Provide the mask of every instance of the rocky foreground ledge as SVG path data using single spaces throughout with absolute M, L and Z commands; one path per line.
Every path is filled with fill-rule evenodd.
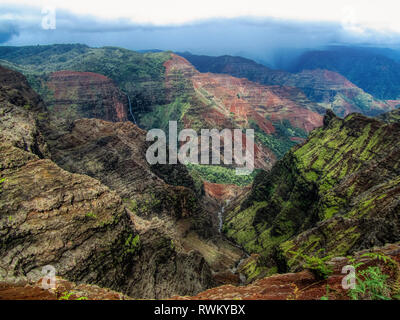
M 325 263 L 331 269 L 331 274 L 325 279 L 321 279 L 313 269 L 305 269 L 296 273 L 278 274 L 261 279 L 245 286 L 225 285 L 207 290 L 195 296 L 172 296 L 171 300 L 322 300 L 350 300 L 349 291 L 342 288 L 342 279 L 347 275 L 342 273 L 342 268 L 347 265 L 358 265 L 357 274 L 370 267 L 379 267 L 383 274 L 388 276 L 386 283 L 388 290 L 388 297 L 398 299 L 400 284 L 400 244 L 389 244 L 382 248 L 377 248 L 357 252 L 353 257 L 336 257 Z M 131 298 L 121 293 L 97 286 L 86 284 L 77 284 L 58 277 L 56 289 L 44 290 L 41 286 L 41 281 L 30 283 L 26 281 L 0 282 L 0 299 L 27 300 L 130 300 Z M 368 299 L 368 295 L 360 298 Z
M 172 297 L 172 299 L 189 300 L 320 300 L 321 298 L 327 300 L 349 300 L 350 298 L 348 290 L 343 289 L 342 282 L 347 273 L 342 273 L 342 268 L 347 265 L 360 266 L 356 269 L 358 274 L 370 267 L 378 266 L 382 271 L 382 273 L 388 276 L 386 283 L 388 287 L 388 297 L 396 300 L 400 286 L 400 244 L 389 244 L 382 248 L 376 248 L 357 252 L 353 257 L 336 257 L 327 262 L 326 265 L 331 268 L 331 273 L 325 280 L 316 274 L 315 270 L 306 269 L 296 273 L 277 274 L 256 281 L 246 286 L 240 286 L 226 285 L 210 289 L 192 297 Z M 370 297 L 366 296 L 359 299 L 367 299 Z
M 43 289 L 41 280 L 35 283 L 29 282 L 25 280 L 21 280 L 13 282 L 0 282 L 0 299 L 3 300 L 131 300 L 133 299 L 121 293 L 94 285 L 82 284 L 77 284 L 58 277 L 55 289 Z

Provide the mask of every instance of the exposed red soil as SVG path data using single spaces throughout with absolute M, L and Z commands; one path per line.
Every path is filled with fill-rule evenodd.
M 308 132 L 317 127 L 322 126 L 322 116 L 306 107 L 304 94 L 297 88 L 281 86 L 266 86 L 241 78 L 237 78 L 224 74 L 200 73 L 185 59 L 172 53 L 171 59 L 164 63 L 166 70 L 166 76 L 165 83 L 170 100 L 173 94 L 180 90 L 183 78 L 187 81 L 190 87 L 188 93 L 194 95 L 202 106 L 195 110 L 189 110 L 192 116 L 185 115 L 182 120 L 186 128 L 192 128 L 196 121 L 202 121 L 210 128 L 249 128 L 249 121 L 255 121 L 260 128 L 267 134 L 273 134 L 277 131 L 272 122 L 288 120 L 293 127 L 300 128 Z M 273 152 L 266 147 L 256 143 L 254 148 L 255 168 L 262 168 L 268 171 L 276 161 L 276 157 Z
M 291 137 L 290 140 L 301 143 L 305 141 L 306 141 L 306 139 L 299 137 Z
M 261 124 L 263 130 L 269 134 L 275 132 L 271 122 L 260 120 L 260 117 L 264 119 L 268 117 L 270 121 L 289 120 L 293 126 L 309 131 L 317 127 L 322 125 L 322 115 L 304 108 L 294 101 L 289 99 L 283 95 L 278 95 L 276 86 L 264 86 L 244 79 L 240 79 L 225 75 L 207 73 L 205 74 L 197 74 L 192 77 L 193 84 L 196 89 L 203 89 L 213 95 L 216 102 L 220 102 L 219 106 L 225 109 L 225 114 L 234 114 L 235 120 L 247 122 L 258 114 L 255 119 L 258 119 L 257 123 Z M 282 92 L 282 87 L 279 88 Z
M 313 272 L 306 270 L 295 273 L 278 274 L 258 280 L 246 286 L 224 285 L 207 290 L 193 297 L 185 296 L 172 296 L 172 300 L 230 300 L 234 299 L 247 300 L 320 300 L 323 296 L 331 300 L 349 300 L 348 291 L 342 287 L 342 281 L 345 274 L 341 273 L 343 266 L 351 264 L 346 257 L 333 258 L 328 263 L 332 266 L 333 272 L 327 279 L 321 280 L 316 277 Z M 56 289 L 44 290 L 41 286 L 41 281 L 34 283 L 29 283 L 25 281 L 13 282 L 0 282 L 0 300 L 51 300 L 62 299 L 69 295 L 68 300 L 75 300 L 80 298 L 92 300 L 114 300 L 129 299 L 129 297 L 114 291 L 96 286 L 84 284 L 79 285 L 57 277 Z M 354 255 L 355 263 L 363 263 L 359 270 L 369 267 L 379 265 L 382 271 L 389 276 L 388 283 L 394 287 L 399 284 L 400 244 L 389 244 L 384 247 L 359 252 Z M 363 254 L 371 251 L 381 253 L 392 258 L 397 265 L 397 269 L 382 260 L 363 256 Z M 232 283 L 238 280 L 232 276 Z
M 0 300 L 75 300 L 79 299 L 96 300 L 126 300 L 130 298 L 118 292 L 106 288 L 102 288 L 94 285 L 80 284 L 79 285 L 61 278 L 57 278 L 55 289 L 43 289 L 42 284 L 42 280 L 40 280 L 36 283 L 30 283 L 26 281 L 12 282 L 0 282 Z
M 0 283 L 0 300 L 57 300 L 57 297 L 55 293 L 48 290 L 43 289 L 38 286 L 28 284 L 24 284 Z
M 51 74 L 47 86 L 54 95 L 51 102 L 56 112 L 70 113 L 74 110 L 69 110 L 72 105 L 76 105 L 78 116 L 87 117 L 94 117 L 110 121 L 127 121 L 127 107 L 126 98 L 115 85 L 112 80 L 103 75 L 90 72 L 64 71 L 59 71 Z
M 241 192 L 243 188 L 236 185 L 222 184 L 213 183 L 206 181 L 204 181 L 204 189 L 207 195 L 218 200 L 223 201 L 234 198 Z
M 220 123 L 227 122 L 226 118 L 233 115 L 236 122 L 240 122 L 247 123 L 250 119 L 254 119 L 265 132 L 269 134 L 275 131 L 271 121 L 277 121 L 286 119 L 290 121 L 293 126 L 309 131 L 317 127 L 322 125 L 322 116 L 314 111 L 304 108 L 302 104 L 293 99 L 300 93 L 294 88 L 282 86 L 265 86 L 248 80 L 243 78 L 237 78 L 224 74 L 200 73 L 184 58 L 172 53 L 171 59 L 164 63 L 166 70 L 166 83 L 167 87 L 171 87 L 173 81 L 178 79 L 178 73 L 185 78 L 190 79 L 194 88 L 198 94 L 206 99 L 213 101 L 216 106 L 212 109 L 206 108 L 203 115 L 206 120 Z M 222 117 L 225 119 L 215 120 L 216 116 Z M 270 122 L 265 118 L 270 117 Z

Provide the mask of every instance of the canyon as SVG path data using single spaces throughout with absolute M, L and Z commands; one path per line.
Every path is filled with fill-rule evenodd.
M 38 281 L 41 276 L 41 266 L 50 264 L 55 267 L 59 276 L 76 282 L 95 284 L 124 292 L 134 297 L 146 298 L 167 297 L 175 293 L 192 294 L 215 284 L 214 270 L 219 271 L 240 258 L 241 252 L 218 236 L 208 219 L 206 212 L 190 187 L 191 180 L 182 166 L 179 174 L 189 187 L 167 185 L 162 178 L 156 175 L 143 157 L 146 142 L 144 131 L 129 122 L 113 123 L 98 119 L 61 119 L 51 113 L 46 113 L 43 101 L 34 93 L 21 75 L 3 68 L 1 74 L 6 79 L 1 87 L 2 107 L 2 126 L 10 128 L 2 133 L 2 157 L 1 222 L 2 244 L 0 254 L 2 280 L 10 284 L 21 281 Z M 226 248 L 215 252 L 207 263 L 199 249 L 222 246 Z M 13 124 L 17 118 L 19 127 Z
M 379 99 L 357 86 L 340 73 L 336 72 L 339 68 L 331 68 L 331 64 L 325 60 L 324 63 L 311 65 L 314 60 L 308 60 L 309 64 L 299 65 L 295 73 L 286 71 L 272 69 L 248 59 L 240 57 L 226 56 L 217 57 L 205 56 L 200 56 L 189 54 L 183 54 L 190 62 L 202 72 L 211 72 L 227 74 L 240 78 L 246 78 L 252 81 L 265 85 L 276 85 L 286 87 L 290 87 L 297 95 L 301 94 L 305 95 L 308 99 L 324 109 L 330 109 L 340 116 L 345 116 L 350 113 L 357 112 L 372 116 L 383 112 L 392 110 L 394 106 L 398 105 L 399 101 L 391 97 L 384 99 Z M 382 75 L 375 74 L 377 78 L 382 77 Z
M 348 264 L 364 263 L 358 272 L 365 272 L 376 266 L 387 276 L 386 296 L 395 300 L 399 293 L 399 142 L 400 126 L 396 100 L 380 100 L 366 93 L 343 76 L 333 71 L 317 69 L 291 73 L 262 67 L 249 60 L 238 57 L 183 57 L 172 52 L 138 53 L 120 48 L 92 48 L 76 45 L 17 49 L 29 54 L 10 55 L 0 70 L 0 232 L 0 297 L 7 299 L 229 299 L 351 299 L 350 293 L 341 289 L 342 267 Z M 177 121 L 179 129 L 255 129 L 255 173 L 242 181 L 232 174 L 232 165 L 203 167 L 148 163 L 144 155 L 151 142 L 146 141 L 146 130 L 154 128 L 166 129 L 169 121 Z M 53 265 L 57 271 L 57 288 L 47 291 L 40 287 L 43 265 Z

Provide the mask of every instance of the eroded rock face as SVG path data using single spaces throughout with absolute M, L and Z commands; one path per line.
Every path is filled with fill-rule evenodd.
M 212 104 L 213 108 L 205 108 L 202 115 L 211 122 L 218 124 L 225 123 L 231 123 L 229 116 L 231 113 L 237 123 L 247 123 L 250 119 L 256 113 L 264 117 L 270 118 L 270 121 L 264 120 L 266 133 L 274 133 L 275 129 L 271 122 L 286 119 L 290 121 L 293 126 L 309 131 L 322 124 L 322 117 L 314 111 L 317 107 L 311 103 L 305 104 L 299 99 L 297 100 L 293 99 L 295 95 L 290 92 L 294 88 L 283 88 L 274 86 L 268 87 L 243 79 L 221 74 L 201 73 L 196 70 L 187 60 L 179 56 L 172 54 L 170 59 L 164 64 L 166 68 L 166 86 L 176 88 L 178 82 L 184 79 L 190 80 L 195 91 L 199 98 L 207 100 Z M 213 113 L 208 113 L 213 110 L 221 114 L 222 119 L 215 118 Z M 295 92 L 300 95 L 299 91 Z M 190 90 L 189 86 L 186 90 Z
M 382 274 L 387 277 L 383 284 L 385 288 L 384 293 L 387 298 L 398 299 L 399 275 L 400 251 L 399 244 L 390 244 L 383 247 L 357 252 L 351 257 L 337 257 L 327 261 L 326 265 L 330 267 L 330 272 L 326 279 L 318 278 L 312 270 L 306 269 L 296 273 L 279 274 L 263 278 L 244 286 L 224 285 L 204 291 L 194 296 L 173 296 L 169 299 L 184 300 L 323 300 L 347 300 L 352 299 L 351 290 L 343 288 L 342 281 L 347 274 L 342 271 L 344 266 L 359 265 L 356 269 L 358 273 L 366 270 L 371 267 L 380 269 Z M 58 277 L 56 289 L 46 290 L 42 289 L 40 281 L 35 283 L 26 281 L 0 282 L 0 297 L 7 300 L 16 299 L 27 300 L 31 299 L 40 300 L 75 300 L 79 299 L 100 300 L 124 300 L 130 298 L 120 293 L 93 285 L 77 284 Z M 371 293 L 368 288 L 363 295 L 359 294 L 356 298 L 362 300 L 371 300 Z
M 64 71 L 58 71 L 50 74 L 46 84 L 48 92 L 45 96 L 46 103 L 52 111 L 60 117 L 72 119 L 85 118 L 97 118 L 115 122 L 128 120 L 128 103 L 127 98 L 115 85 L 112 80 L 103 75 L 90 72 Z
M 295 88 L 276 86 L 266 86 L 246 80 L 222 74 L 199 73 L 186 59 L 171 53 L 171 59 L 164 63 L 165 69 L 165 84 L 171 104 L 168 108 L 174 111 L 164 115 L 168 117 L 173 117 L 180 121 L 182 127 L 194 129 L 198 131 L 203 128 L 232 129 L 239 128 L 243 129 L 250 128 L 256 129 L 255 158 L 255 167 L 269 170 L 278 158 L 282 156 L 285 150 L 296 144 L 296 138 L 304 138 L 308 132 L 314 128 L 322 125 L 322 117 L 318 112 L 321 108 L 316 104 L 309 101 L 301 91 Z M 152 123 L 147 116 L 143 124 L 150 127 L 162 122 L 160 116 L 161 111 L 153 111 Z
M 216 282 L 212 276 L 210 267 L 205 260 L 203 256 L 197 251 L 185 251 L 179 248 L 181 240 L 177 238 L 171 237 L 170 232 L 165 232 L 161 226 L 157 227 L 153 224 L 149 224 L 148 229 L 141 231 L 141 244 L 143 248 L 135 259 L 135 263 L 130 273 L 132 275 L 127 284 L 127 291 L 131 297 L 149 299 L 153 298 L 164 299 L 170 297 L 172 292 L 182 292 L 182 295 L 189 295 L 193 292 L 199 292 L 203 290 L 202 288 L 215 286 Z M 161 224 L 163 221 L 157 221 Z
M 198 215 L 196 210 L 198 206 L 194 191 L 186 187 L 170 185 L 154 173 L 145 156 L 146 150 L 149 145 L 145 139 L 145 132 L 130 122 L 113 123 L 97 119 L 80 119 L 65 127 L 65 131 L 60 130 L 48 135 L 49 139 L 47 141 L 54 161 L 68 171 L 89 175 L 99 180 L 120 194 L 132 207 L 134 212 L 142 216 L 157 214 L 158 216 L 165 215 L 176 218 L 181 218 Z M 51 128 L 48 132 L 56 128 Z M 187 175 L 187 171 L 182 173 Z
M 48 120 L 46 111 L 40 98 L 28 85 L 24 77 L 16 72 L 5 69 L 0 73 L 2 78 L 0 89 L 2 103 L 0 107 L 4 115 L 1 119 L 2 136 L 0 165 L 2 181 L 0 195 L 1 243 L 0 254 L 1 274 L 2 278 L 25 277 L 36 279 L 41 276 L 42 267 L 49 264 L 56 268 L 57 274 L 76 281 L 95 283 L 120 289 L 127 278 L 127 271 L 132 264 L 131 259 L 135 252 L 125 249 L 125 242 L 129 235 L 134 236 L 135 232 L 119 196 L 97 180 L 83 175 L 72 174 L 62 169 L 48 159 L 40 159 L 47 155 L 47 147 L 39 122 Z
M 235 77 L 242 78 L 246 78 L 252 81 L 268 86 L 275 85 L 292 87 L 302 94 L 297 94 L 297 100 L 306 94 L 307 99 L 318 104 L 323 109 L 330 109 L 340 116 L 345 116 L 350 113 L 357 112 L 371 116 L 391 110 L 394 106 L 399 104 L 397 100 L 392 101 L 378 100 L 357 86 L 339 73 L 335 72 L 337 68 L 331 69 L 321 66 L 314 66 L 314 68 L 301 68 L 301 72 L 293 73 L 268 68 L 251 60 L 240 57 L 224 56 L 220 57 L 200 56 L 188 54 L 182 54 L 202 72 L 209 72 L 229 74 Z M 315 57 L 314 62 L 319 61 L 319 57 Z
M 286 79 L 282 79 L 282 84 L 290 86 L 294 86 L 300 88 L 306 94 L 309 99 L 318 103 L 324 108 L 333 110 L 337 114 L 341 116 L 347 116 L 348 114 L 356 112 L 371 116 L 392 110 L 392 103 L 375 99 L 373 96 L 365 92 L 340 74 L 332 71 L 320 69 L 314 70 L 304 70 L 299 73 L 287 75 Z
M 229 208 L 224 229 L 228 235 L 241 244 L 250 252 L 258 253 L 264 257 L 264 263 L 274 271 L 296 270 L 299 266 L 298 256 L 292 252 L 322 257 L 329 255 L 337 256 L 350 254 L 354 251 L 395 242 L 400 240 L 399 209 L 399 167 L 400 147 L 398 139 L 400 127 L 398 123 L 389 124 L 357 114 L 352 114 L 343 119 L 338 118 L 330 112 L 325 118 L 324 127 L 314 130 L 304 145 L 293 149 L 268 172 L 260 173 L 255 179 L 252 190 L 244 201 Z
M 242 190 L 247 188 L 240 187 L 236 185 L 219 184 L 208 182 L 209 181 L 204 181 L 204 188 L 205 192 L 208 196 L 217 200 L 221 202 L 222 203 L 226 202 L 228 200 L 229 201 L 235 198 L 241 193 L 244 191 Z
M 7 142 L 24 150 L 33 152 L 39 155 L 43 155 L 47 152 L 45 143 L 37 124 L 37 117 L 45 116 L 45 109 L 41 99 L 29 86 L 24 76 L 18 73 L 2 67 L 0 67 L 0 140 L 3 142 Z
M 391 123 L 400 122 L 400 109 L 396 109 L 390 112 L 385 113 L 377 117 L 378 118 L 388 123 Z
M 40 268 L 49 264 L 55 267 L 59 275 L 75 281 L 94 283 L 119 289 L 126 279 L 133 255 L 124 244 L 130 234 L 135 234 L 121 201 L 120 197 L 96 180 L 85 176 L 72 174 L 63 170 L 49 160 L 40 158 L 13 146 L 1 145 L 1 176 L 4 180 L 0 196 L 1 202 L 1 243 L 0 256 L 2 277 L 25 276 L 32 279 L 37 279 L 42 276 Z
M 7 101 L 7 92 L 3 97 L 7 102 L 5 106 L 10 114 L 22 115 L 14 126 L 12 116 L 2 118 L 2 126 L 7 129 L 0 147 L 1 152 L 0 165 L 0 231 L 1 235 L 0 260 L 0 277 L 11 281 L 16 278 L 34 281 L 41 277 L 42 267 L 49 264 L 55 267 L 58 275 L 81 284 L 85 283 L 96 284 L 118 290 L 138 298 L 161 298 L 176 294 L 193 294 L 212 286 L 214 282 L 209 266 L 199 253 L 182 250 L 181 238 L 188 230 L 201 229 L 207 222 L 192 190 L 181 186 L 169 186 L 153 172 L 143 156 L 146 149 L 144 132 L 130 123 L 114 123 L 96 119 L 78 120 L 74 123 L 45 114 L 42 118 L 36 110 L 43 110 L 31 100 L 32 108 L 25 108 Z M 27 94 L 15 90 L 16 100 L 23 104 L 30 96 L 37 97 L 30 88 L 26 86 Z M 30 136 L 30 144 L 20 142 L 24 135 L 19 133 L 21 127 L 38 134 Z M 45 159 L 43 153 L 36 150 L 47 150 L 52 159 Z M 17 75 L 16 82 L 25 80 Z M 169 275 L 162 278 L 158 274 Z M 51 160 L 58 162 L 63 169 Z M 124 201 L 120 198 L 119 193 L 124 197 Z

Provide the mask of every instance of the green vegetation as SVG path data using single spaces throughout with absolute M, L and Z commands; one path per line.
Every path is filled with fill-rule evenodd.
M 153 212 L 153 211 L 157 211 L 160 209 L 161 201 L 155 194 L 149 194 L 149 195 L 140 199 L 128 199 L 128 206 L 130 210 L 134 213 L 138 215 L 147 215 Z
M 278 159 L 282 158 L 292 147 L 299 143 L 290 139 L 294 137 L 306 139 L 307 133 L 302 129 L 293 127 L 288 120 L 284 120 L 279 122 L 273 122 L 276 132 L 272 134 L 267 134 L 252 120 L 249 121 L 249 126 L 255 130 L 255 139 L 259 142 L 264 145 L 268 148 L 276 155 Z
M 366 269 L 361 271 L 358 271 L 356 277 L 356 287 L 350 290 L 349 293 L 350 298 L 354 300 L 391 300 L 390 294 L 391 290 L 389 285 L 387 282 L 388 276 L 382 273 L 381 269 L 377 266 L 371 266 Z
M 141 245 L 140 242 L 140 237 L 139 235 L 133 236 L 133 234 L 130 234 L 128 238 L 126 239 L 125 244 L 125 252 L 129 254 L 135 253 L 139 250 Z
M 191 106 L 184 97 L 177 97 L 174 102 L 166 105 L 157 105 L 152 107 L 152 111 L 150 111 L 141 115 L 139 121 L 142 126 L 147 129 L 152 129 L 154 128 L 161 129 L 168 134 L 169 121 L 178 121 L 178 130 L 182 130 L 182 123 L 181 121 L 187 111 Z
M 122 91 L 130 96 L 138 113 L 147 112 L 149 106 L 165 104 L 164 72 L 165 68 L 163 64 L 171 57 L 169 52 L 146 53 L 144 54 L 122 48 L 114 47 L 90 48 L 84 45 L 74 44 L 72 45 L 32 46 L 22 47 L 4 47 L 0 48 L 0 63 L 4 66 L 23 73 L 33 88 L 46 100 L 52 95 L 46 84 L 49 74 L 56 71 L 67 70 L 98 73 L 106 76 L 113 80 Z
M 245 275 L 246 276 L 246 280 L 247 282 L 251 282 L 257 279 L 262 278 L 269 275 L 276 274 L 277 270 L 278 269 L 274 268 L 269 269 L 266 267 L 261 263 L 260 264 L 260 259 L 254 258 L 256 259 L 252 259 L 243 265 L 240 266 L 239 272 Z
M 2 191 L 2 186 L 6 179 L 7 178 L 3 178 L 1 179 L 0 180 L 0 194 Z
M 380 119 L 388 123 L 396 123 L 400 122 L 400 109 L 395 109 L 395 110 L 385 113 L 377 117 Z M 400 107 L 400 105 L 395 106 L 398 108 Z
M 62 293 L 62 297 L 61 295 L 58 300 L 71 300 L 71 297 L 77 294 L 73 291 L 66 291 Z M 76 300 L 88 300 L 88 297 L 84 296 L 82 296 L 75 299 Z
M 257 170 L 254 170 L 252 174 L 248 175 L 237 175 L 235 169 L 231 168 L 224 167 L 216 165 L 202 165 L 188 164 L 187 167 L 191 175 L 195 177 L 201 177 L 201 179 L 214 183 L 225 184 L 234 184 L 240 186 L 244 186 L 249 184 L 253 181 L 254 177 L 257 173 Z
M 384 223 L 391 221 L 396 214 L 387 204 L 395 200 L 400 177 L 388 172 L 388 167 L 393 168 L 398 165 L 397 152 L 400 127 L 391 125 L 357 114 L 353 114 L 343 119 L 328 114 L 324 127 L 313 130 L 305 144 L 293 148 L 280 160 L 276 163 L 270 172 L 261 172 L 256 175 L 250 192 L 241 204 L 227 214 L 224 229 L 227 236 L 241 245 L 250 253 L 260 254 L 268 262 L 274 261 L 288 270 L 295 270 L 301 266 L 307 265 L 322 277 L 329 274 L 322 259 L 327 256 L 345 256 L 365 238 L 365 225 L 379 215 Z M 262 208 L 257 206 L 263 202 Z M 298 252 L 297 256 L 290 252 Z
M 97 215 L 92 212 L 89 212 L 85 214 L 86 217 L 92 219 L 96 219 L 97 217 Z
M 75 294 L 73 291 L 67 292 L 69 291 L 66 291 L 61 294 L 63 295 L 59 297 L 59 300 L 70 300 L 71 296 Z
M 300 253 L 292 251 L 289 252 L 295 256 L 295 258 L 300 257 L 300 258 L 303 262 L 303 268 L 308 269 L 314 273 L 319 279 L 324 279 L 328 278 L 328 276 L 332 274 L 333 270 L 331 266 L 329 266 L 326 262 L 330 260 L 333 256 L 327 256 L 323 258 L 319 258 L 315 256 L 310 256 Z
M 322 300 L 329 300 L 329 292 L 330 288 L 329 285 L 326 285 L 326 292 L 325 296 L 323 296 L 319 299 Z
M 366 253 L 361 256 L 363 258 L 368 258 L 374 260 L 375 260 L 379 263 L 384 264 L 387 268 L 388 266 L 390 270 L 393 275 L 393 280 L 390 285 L 391 292 L 393 298 L 400 300 L 400 267 L 398 263 L 392 258 L 379 252 L 369 252 L 371 253 Z M 357 268 L 362 265 L 363 265 L 363 263 L 359 263 L 356 267 Z

